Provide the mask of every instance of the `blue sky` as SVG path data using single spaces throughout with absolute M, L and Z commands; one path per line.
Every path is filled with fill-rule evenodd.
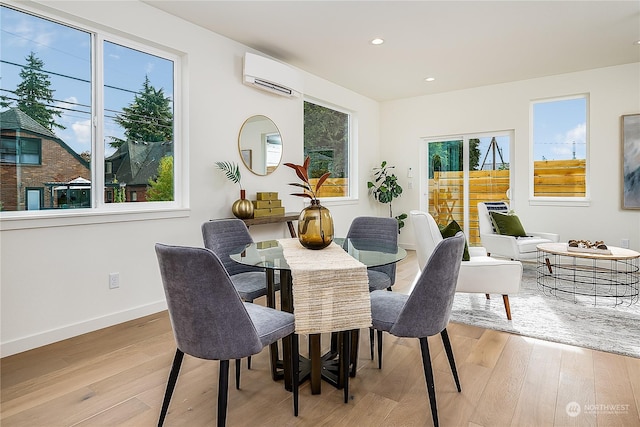
M 586 159 L 586 97 L 576 98 L 534 103 L 533 110 L 533 116 L 534 160 L 568 160 L 574 158 L 574 148 L 576 159 Z
M 91 35 L 83 31 L 2 7 L 0 11 L 0 55 L 1 95 L 13 97 L 8 91 L 14 91 L 21 80 L 19 74 L 27 56 L 32 52 L 44 63 L 44 68 L 49 74 L 55 106 L 61 109 L 63 116 L 56 120 L 67 129 L 54 129 L 55 133 L 78 153 L 91 150 L 91 82 L 92 77 L 91 60 Z M 119 112 L 133 101 L 136 92 L 141 90 L 146 75 L 156 89 L 163 88 L 165 95 L 173 99 L 173 63 L 165 59 L 105 41 L 104 50 L 105 109 Z M 104 121 L 106 136 L 122 137 L 122 129 L 107 117 Z M 105 116 L 115 116 L 115 112 L 105 111 Z

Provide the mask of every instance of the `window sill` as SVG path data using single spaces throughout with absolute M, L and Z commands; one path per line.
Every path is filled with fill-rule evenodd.
M 578 198 L 574 199 L 566 198 L 538 198 L 534 199 L 529 199 L 529 206 L 552 206 L 575 207 L 588 207 L 591 203 L 590 199 L 584 198 Z
M 143 210 L 138 209 L 110 211 L 90 209 L 73 211 L 69 210 L 62 212 L 38 211 L 28 212 L 5 212 L 0 215 L 0 231 L 72 226 L 150 220 L 189 217 L 190 208 L 156 208 Z

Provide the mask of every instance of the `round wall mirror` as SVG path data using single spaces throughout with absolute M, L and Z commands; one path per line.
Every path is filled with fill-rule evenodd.
M 260 175 L 267 175 L 273 172 L 279 166 L 282 156 L 282 144 L 281 135 L 277 127 L 273 121 L 265 116 L 257 115 L 249 118 L 243 123 L 239 134 L 238 145 L 241 158 L 246 167 L 255 174 Z

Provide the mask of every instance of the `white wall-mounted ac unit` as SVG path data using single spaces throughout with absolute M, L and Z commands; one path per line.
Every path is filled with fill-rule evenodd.
M 247 52 L 246 51 L 244 58 L 243 82 L 248 85 L 277 94 L 290 97 L 299 97 L 302 93 L 302 77 L 298 71 L 289 66 L 271 59 Z

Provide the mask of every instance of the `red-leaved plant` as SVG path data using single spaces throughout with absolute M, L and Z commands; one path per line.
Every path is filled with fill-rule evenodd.
M 308 155 L 302 165 L 298 165 L 291 163 L 285 163 L 283 164 L 295 170 L 297 176 L 304 182 L 302 183 L 290 183 L 290 185 L 303 188 L 305 191 L 302 193 L 292 193 L 291 195 L 309 198 L 309 199 L 317 201 L 317 193 L 322 185 L 330 175 L 330 171 L 324 174 L 318 179 L 314 189 L 312 185 L 310 184 L 309 179 L 308 169 L 310 161 L 310 157 Z

